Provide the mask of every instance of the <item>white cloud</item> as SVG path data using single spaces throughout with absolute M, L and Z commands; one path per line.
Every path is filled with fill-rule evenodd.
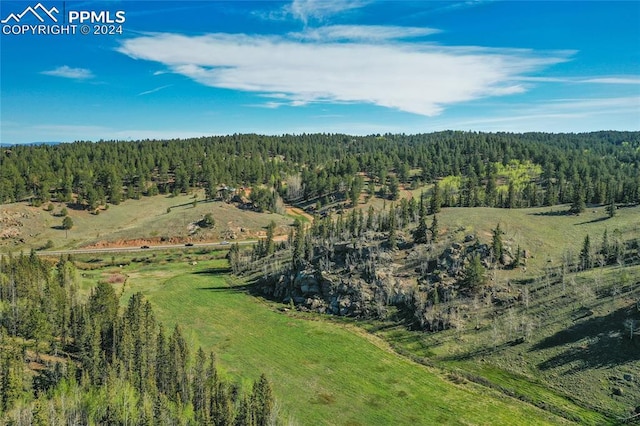
M 314 41 L 384 41 L 396 39 L 403 39 L 420 37 L 433 34 L 440 32 L 439 30 L 430 28 L 371 25 L 332 25 L 316 28 L 306 28 L 303 32 L 291 33 L 288 35 L 295 39 Z
M 102 126 L 86 125 L 78 125 L 56 124 L 44 124 L 40 125 L 32 126 L 37 130 L 41 130 L 46 132 L 59 133 L 88 133 L 101 132 L 107 130 L 107 128 Z
M 640 84 L 640 77 L 599 77 L 597 78 L 593 78 L 582 80 L 580 82 L 589 83 L 612 84 L 633 84 L 637 85 Z
M 125 40 L 117 50 L 133 58 L 158 62 L 174 72 L 188 77 L 206 86 L 253 92 L 299 105 L 315 102 L 366 103 L 427 116 L 437 115 L 447 105 L 485 97 L 505 95 L 524 92 L 526 88 L 517 80 L 524 75 L 567 60 L 568 52 L 538 53 L 527 50 L 440 46 L 433 44 L 392 40 L 375 42 L 309 42 L 274 36 L 254 36 L 239 34 L 212 34 L 197 36 L 163 33 L 143 36 Z M 348 26 L 350 34 L 359 33 L 356 26 Z M 365 27 L 360 34 L 370 33 L 370 27 Z
M 285 12 L 306 23 L 311 18 L 321 20 L 325 18 L 338 13 L 363 7 L 372 2 L 367 0 L 294 0 L 291 4 L 284 7 Z
M 165 85 L 156 88 L 141 92 L 136 96 L 142 96 L 154 93 L 164 89 L 173 86 L 171 85 Z
M 636 85 L 640 84 L 640 77 L 636 76 L 600 76 L 596 77 L 523 77 L 519 79 L 520 81 L 559 83 L 590 84 L 613 84 L 622 85 L 626 84 L 631 85 Z
M 638 130 L 640 125 L 640 96 L 628 96 L 626 97 L 570 99 L 555 99 L 542 102 L 510 105 L 508 110 L 498 110 L 492 109 L 491 117 L 448 119 L 431 123 L 431 130 L 454 129 L 471 129 L 483 131 L 509 131 L 520 132 L 533 131 L 570 132 L 593 131 L 607 129 L 632 130 Z
M 41 72 L 41 74 L 72 79 L 82 80 L 89 79 L 93 78 L 94 76 L 90 70 L 82 68 L 72 68 L 66 65 L 50 70 Z
M 559 99 L 547 102 L 542 108 L 546 109 L 549 108 L 553 110 L 564 110 L 568 109 L 573 111 L 592 112 L 614 112 L 622 110 L 634 110 L 640 113 L 640 97 L 636 96 L 628 96 L 626 97 L 604 98 L 566 99 Z
M 29 138 L 20 142 L 41 141 L 60 141 L 69 142 L 81 140 L 87 141 L 110 140 L 129 140 L 152 139 L 169 139 L 199 137 L 207 135 L 214 134 L 211 130 L 205 129 L 199 131 L 190 129 L 129 129 L 115 128 L 99 125 L 52 124 L 42 124 L 30 128 Z M 16 133 L 19 138 L 24 139 L 24 135 Z

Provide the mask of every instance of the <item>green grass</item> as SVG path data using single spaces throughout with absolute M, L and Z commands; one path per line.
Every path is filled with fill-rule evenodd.
M 223 261 L 209 261 L 194 266 L 183 263 L 141 266 L 132 264 L 119 270 L 128 275 L 123 302 L 134 292 L 141 290 L 154 306 L 159 319 L 169 326 L 177 322 L 181 324 L 193 350 L 200 345 L 215 352 L 225 374 L 243 381 L 246 385 L 264 371 L 271 380 L 275 393 L 283 412 L 301 424 L 557 424 L 564 420 L 529 405 L 466 381 L 455 385 L 438 371 L 411 362 L 394 353 L 379 339 L 366 335 L 356 329 L 321 320 L 313 321 L 297 318 L 274 310 L 272 306 L 229 285 Z
M 511 307 L 515 319 L 525 317 L 534 324 L 532 335 L 523 343 L 517 340 L 524 333 L 512 330 L 509 310 L 481 307 L 479 314 L 470 312 L 467 326 L 461 330 L 449 330 L 437 333 L 412 332 L 398 325 L 370 322 L 367 326 L 373 333 L 390 342 L 396 350 L 431 364 L 455 371 L 470 378 L 488 381 L 496 388 L 583 424 L 597 425 L 611 423 L 612 419 L 625 417 L 636 407 L 640 392 L 637 385 L 640 356 L 640 339 L 630 340 L 623 322 L 628 318 L 640 319 L 636 304 L 640 297 L 640 264 L 621 268 L 617 266 L 582 272 L 568 276 L 564 290 L 558 280 L 525 284 L 512 284 L 514 293 L 526 287 L 530 290 L 530 303 L 528 309 L 520 302 Z M 613 387 L 621 389 L 621 395 L 613 395 Z M 474 328 L 475 315 L 479 315 L 478 329 Z M 633 379 L 624 379 L 625 375 Z
M 472 342 L 468 332 L 462 338 L 454 332 L 443 332 L 435 334 L 412 332 L 397 326 L 374 331 L 374 334 L 390 342 L 396 351 L 407 355 L 421 362 L 439 366 L 469 380 L 485 384 L 504 393 L 515 397 L 582 424 L 598 425 L 611 424 L 610 419 L 574 400 L 570 393 L 558 391 L 544 378 L 540 378 L 534 371 L 527 375 L 511 371 L 521 367 L 525 370 L 536 357 L 528 354 L 528 363 L 522 357 L 523 348 L 518 348 L 521 352 L 510 360 L 510 354 L 481 350 L 471 356 L 463 349 L 472 347 L 485 349 L 483 344 L 491 341 L 487 333 L 483 333 L 478 342 Z M 371 325 L 370 329 L 375 330 Z

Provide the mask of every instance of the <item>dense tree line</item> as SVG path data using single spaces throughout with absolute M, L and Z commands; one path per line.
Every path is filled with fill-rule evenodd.
M 336 134 L 265 136 L 249 134 L 183 140 L 122 142 L 117 141 L 34 146 L 14 146 L 4 149 L 0 157 L 0 203 L 30 199 L 40 204 L 55 199 L 78 204 L 92 210 L 105 203 L 117 204 L 124 199 L 156 194 L 186 192 L 193 188 L 205 188 L 208 198 L 214 198 L 220 185 L 236 186 L 262 186 L 275 190 L 284 200 L 325 202 L 334 198 L 356 201 L 367 177 L 371 187 L 366 190 L 371 193 L 377 184 L 380 189 L 379 195 L 392 199 L 397 198 L 400 185 L 417 187 L 421 184 L 445 179 L 440 188 L 441 206 L 489 206 L 510 208 L 573 203 L 579 211 L 583 204 L 636 203 L 640 201 L 640 133 L 611 131 L 580 134 L 528 133 L 524 134 L 460 132 L 449 131 L 429 134 L 407 135 L 390 134 L 359 137 Z M 275 203 L 275 195 L 262 191 L 255 195 L 255 203 L 264 208 Z M 529 174 L 516 174 L 519 169 L 533 171 Z
M 178 325 L 168 333 L 156 319 L 150 304 L 139 293 L 132 296 L 124 309 L 119 309 L 119 298 L 111 284 L 101 282 L 92 291 L 86 303 L 79 300 L 73 262 L 63 258 L 54 266 L 33 255 L 0 258 L 0 393 L 0 424 L 4 418 L 11 424 L 112 424 L 116 425 L 143 424 L 264 425 L 271 423 L 274 412 L 271 385 L 263 374 L 254 384 L 252 389 L 244 392 L 238 385 L 225 381 L 219 376 L 214 355 L 199 349 L 193 354 Z M 26 370 L 27 362 L 35 358 L 44 367 Z M 47 353 L 46 361 L 41 359 L 42 353 Z

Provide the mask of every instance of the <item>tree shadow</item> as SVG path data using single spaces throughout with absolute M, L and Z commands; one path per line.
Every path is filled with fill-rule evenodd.
M 604 221 L 610 219 L 610 217 L 608 216 L 603 216 L 605 217 L 601 217 L 587 221 L 582 222 L 578 223 L 575 223 L 574 226 L 583 225 L 592 223 L 596 223 Z
M 75 211 L 83 211 L 88 209 L 88 207 L 87 205 L 75 202 L 70 202 L 66 203 L 66 205 L 67 208 Z
M 209 268 L 193 272 L 192 273 L 192 274 L 197 275 L 210 275 L 214 276 L 223 275 L 227 275 L 232 272 L 230 267 L 212 267 L 214 268 Z
M 171 209 L 182 207 L 193 207 L 193 201 L 189 202 L 183 203 L 182 204 L 178 204 L 170 206 Z M 197 203 L 200 203 L 204 201 L 198 200 Z
M 592 368 L 611 367 L 640 359 L 640 339 L 630 340 L 624 326 L 624 320 L 632 318 L 635 308 L 635 304 L 624 308 L 621 308 L 605 316 L 592 318 L 585 320 L 544 339 L 532 347 L 530 351 L 542 350 L 571 345 L 567 349 L 536 365 L 542 370 L 547 370 L 566 365 L 575 365 L 568 373 Z M 584 344 L 576 345 L 583 340 Z
M 205 287 L 198 287 L 197 290 L 203 290 L 222 293 L 251 293 L 251 284 L 244 284 L 246 285 L 231 286 L 225 285 L 221 285 Z
M 514 340 L 509 340 L 499 344 L 490 345 L 486 345 L 467 351 L 449 355 L 439 358 L 443 361 L 466 361 L 492 355 L 492 354 L 500 352 L 510 347 L 519 345 L 525 342 L 521 339 L 516 339 Z
M 528 215 L 541 216 L 552 216 L 550 217 L 559 216 L 571 216 L 575 214 L 570 211 L 570 210 L 553 210 L 549 211 L 532 213 L 528 213 Z
M 203 290 L 216 292 L 235 293 L 250 293 L 253 286 L 253 284 L 249 283 L 241 285 L 231 286 L 227 284 L 226 280 L 221 284 L 204 287 L 198 287 L 197 290 Z M 214 267 L 192 272 L 193 275 L 200 275 L 219 276 L 228 275 L 232 272 L 230 267 Z

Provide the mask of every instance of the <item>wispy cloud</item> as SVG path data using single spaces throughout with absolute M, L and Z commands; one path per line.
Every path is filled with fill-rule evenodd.
M 72 68 L 68 66 L 64 65 L 51 70 L 43 71 L 42 70 L 41 74 L 72 79 L 80 80 L 84 80 L 93 78 L 94 76 L 90 70 L 82 68 Z
M 370 0 L 294 0 L 291 4 L 284 7 L 285 12 L 306 23 L 311 19 L 315 19 L 322 20 L 333 15 L 350 10 L 361 8 L 372 2 Z
M 144 91 L 138 94 L 137 96 L 142 96 L 154 93 L 164 89 L 173 86 L 171 85 L 164 85 L 150 90 Z
M 437 5 L 432 9 L 430 11 L 431 13 L 438 12 L 453 11 L 475 7 L 481 6 L 487 4 L 495 2 L 497 0 L 469 0 L 467 1 L 455 1 L 440 3 L 434 3 Z
M 108 129 L 103 126 L 86 125 L 64 124 L 42 124 L 34 126 L 34 129 L 48 132 L 73 133 L 87 133 L 102 132 Z
M 56 124 L 40 124 L 32 127 L 32 137 L 36 140 L 50 140 L 70 142 L 80 140 L 90 141 L 107 140 L 128 140 L 151 139 L 166 139 L 198 137 L 215 133 L 210 130 L 203 130 L 199 131 L 180 129 L 138 129 L 132 128 L 128 129 L 114 128 L 108 126 L 96 125 Z
M 159 62 L 174 72 L 188 77 L 206 86 L 252 92 L 287 101 L 294 106 L 315 102 L 366 103 L 428 116 L 437 115 L 448 105 L 486 97 L 507 95 L 527 91 L 520 78 L 569 59 L 570 52 L 537 52 L 521 49 L 496 49 L 477 47 L 450 46 L 395 40 L 403 31 L 393 26 L 386 36 L 373 42 L 361 40 L 365 35 L 371 35 L 371 27 L 346 26 L 341 28 L 356 40 L 345 42 L 337 42 L 333 40 L 303 41 L 289 37 L 234 34 L 212 34 L 201 36 L 189 36 L 167 33 L 146 35 L 125 40 L 117 50 L 133 58 Z M 404 34 L 417 32 L 409 28 Z
M 601 77 L 597 78 L 582 79 L 581 82 L 588 83 L 611 84 L 627 84 L 636 85 L 640 84 L 640 77 Z
M 558 99 L 549 101 L 541 107 L 545 109 L 549 108 L 554 109 L 568 109 L 574 111 L 598 111 L 604 109 L 610 111 L 624 109 L 626 110 L 631 109 L 638 111 L 640 107 L 640 96 L 625 96 L 627 97 L 603 98 L 583 98 L 585 99 L 576 98 Z
M 307 28 L 301 32 L 289 33 L 290 38 L 311 41 L 385 41 L 397 39 L 405 39 L 421 37 L 433 34 L 440 32 L 440 30 L 424 27 L 412 27 L 369 25 L 332 25 L 316 28 Z
M 499 109 L 493 111 L 491 117 L 484 117 L 468 119 L 449 119 L 431 123 L 434 129 L 466 128 L 489 131 L 545 131 L 568 132 L 610 129 L 638 130 L 640 125 L 640 96 L 628 96 L 608 98 L 579 98 L 556 99 L 533 103 L 510 105 L 508 111 Z M 627 124 L 636 122 L 636 126 L 630 128 Z
M 640 84 L 640 77 L 636 76 L 610 76 L 588 77 L 525 77 L 520 77 L 520 81 L 525 81 L 543 83 L 562 83 L 585 84 L 605 84 L 628 85 L 636 85 Z

